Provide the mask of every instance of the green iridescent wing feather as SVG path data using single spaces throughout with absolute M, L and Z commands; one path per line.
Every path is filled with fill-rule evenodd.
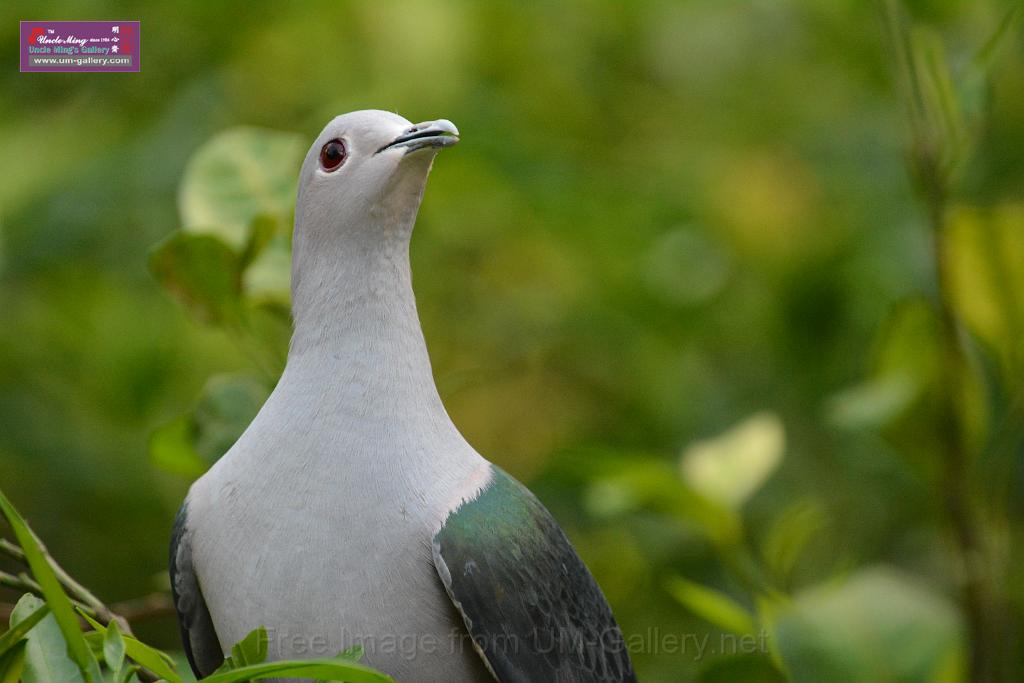
M 495 466 L 492 481 L 472 500 L 465 502 L 452 512 L 433 540 L 434 563 L 450 596 L 463 617 L 465 625 L 492 672 L 501 683 L 552 681 L 563 683 L 636 681 L 621 632 L 600 589 L 549 512 L 524 486 Z

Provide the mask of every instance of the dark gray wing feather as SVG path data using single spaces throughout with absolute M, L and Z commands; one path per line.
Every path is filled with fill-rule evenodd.
M 434 563 L 449 595 L 460 612 L 475 645 L 500 683 L 575 683 L 636 682 L 622 634 L 601 591 L 553 517 L 527 489 L 495 466 L 493 479 L 474 500 L 465 502 L 451 514 L 433 540 Z
M 223 652 L 217 636 L 192 563 L 192 552 L 186 501 L 181 507 L 175 519 L 171 537 L 169 570 L 173 600 L 178 616 L 183 646 L 191 667 L 197 678 L 207 676 L 220 666 L 224 659 Z

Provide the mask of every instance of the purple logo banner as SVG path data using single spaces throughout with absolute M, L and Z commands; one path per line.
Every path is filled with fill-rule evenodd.
M 20 72 L 139 72 L 141 68 L 140 45 L 140 21 L 21 21 L 20 26 Z

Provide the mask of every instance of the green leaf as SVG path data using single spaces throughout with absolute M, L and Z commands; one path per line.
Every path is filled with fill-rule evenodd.
M 270 387 L 260 379 L 245 373 L 215 375 L 207 381 L 196 407 L 192 413 L 178 418 L 157 429 L 150 439 L 150 455 L 154 463 L 164 470 L 195 479 L 229 449 L 251 422 L 269 395 Z
M 175 661 L 171 656 L 150 646 L 145 644 L 131 636 L 122 636 L 124 641 L 126 656 L 170 683 L 184 683 L 184 679 L 175 672 Z M 86 638 L 100 647 L 104 644 L 107 628 L 80 609 L 79 613 L 96 631 L 86 634 Z
M 356 663 L 329 659 L 324 660 L 286 661 L 248 666 L 223 672 L 218 672 L 204 679 L 204 683 L 240 683 L 251 679 L 271 676 L 282 677 L 319 678 L 329 680 L 342 680 L 348 683 L 395 683 L 393 679 L 385 674 Z
M 25 664 L 27 643 L 26 641 L 17 641 L 15 645 L 7 650 L 4 654 L 0 655 L 0 683 L 19 683 L 22 679 Z
M 357 644 L 345 649 L 337 654 L 335 658 L 357 662 L 361 660 L 364 655 L 364 649 L 362 645 Z
M 243 288 L 247 297 L 256 304 L 273 304 L 286 308 L 290 306 L 290 284 L 291 252 L 288 239 L 281 234 L 273 238 L 245 271 L 243 278 Z
M 20 515 L 6 497 L 0 492 L 0 508 L 6 517 L 22 549 L 34 577 L 40 587 L 64 638 L 69 655 L 77 663 L 87 683 L 98 683 L 101 679 L 98 664 L 84 638 L 74 609 L 49 563 L 38 540 Z
M 239 258 L 221 239 L 213 235 L 188 233 L 177 231 L 155 246 L 150 254 L 149 262 L 150 270 L 159 282 L 199 321 L 210 324 L 237 324 L 240 313 L 240 296 L 241 276 Z
M 785 448 L 785 431 L 781 421 L 774 413 L 762 412 L 749 418 L 717 437 L 693 443 L 683 453 L 680 464 L 684 480 L 694 489 L 706 497 L 732 509 L 739 509 L 763 484 L 781 463 Z
M 887 425 L 900 416 L 910 407 L 919 395 L 921 387 L 910 376 L 900 373 L 893 373 L 888 375 L 875 377 L 843 390 L 830 397 L 826 407 L 826 418 L 829 423 L 839 428 L 853 431 L 860 430 L 878 429 Z
M 728 631 L 742 635 L 753 633 L 755 626 L 753 616 L 733 599 L 720 591 L 701 585 L 679 576 L 673 576 L 666 582 L 666 589 L 677 601 L 695 614 Z
M 265 661 L 268 651 L 269 637 L 265 628 L 261 626 L 251 632 L 242 640 L 232 646 L 231 653 L 214 673 L 221 673 L 235 670 L 247 666 L 259 664 Z
M 12 617 L 11 628 L 0 637 L 0 655 L 3 655 L 18 644 L 36 624 L 40 622 L 50 611 L 48 606 L 44 602 L 32 613 L 22 618 L 15 624 Z
M 104 659 L 108 667 L 113 671 L 120 671 L 123 664 L 126 652 L 125 644 L 119 627 L 116 621 L 111 621 L 104 636 L 103 645 L 103 651 Z
M 254 260 L 261 255 L 266 247 L 277 237 L 284 237 L 288 243 L 290 252 L 290 235 L 280 218 L 273 215 L 262 214 L 255 217 L 251 223 L 249 233 L 249 238 L 242 253 L 241 262 L 243 269 L 247 269 Z
M 830 397 L 825 409 L 828 421 L 836 427 L 852 430 L 885 428 L 910 411 L 928 391 L 936 386 L 941 359 L 939 322 L 932 306 L 922 298 L 911 298 L 897 303 L 891 309 L 877 334 L 872 355 L 871 376 L 859 384 L 845 389 Z
M 140 668 L 134 665 L 127 665 L 122 668 L 119 675 L 117 677 L 115 683 L 130 683 L 134 675 L 139 672 Z
M 263 663 L 266 659 L 268 653 L 269 637 L 265 628 L 261 626 L 249 634 L 241 641 L 232 646 L 230 658 L 236 667 L 248 666 Z
M 589 483 L 585 497 L 585 504 L 591 514 L 604 518 L 640 510 L 650 510 L 673 516 L 682 521 L 695 525 L 697 529 L 718 543 L 728 545 L 737 541 L 741 534 L 741 522 L 736 512 L 696 492 L 680 481 L 673 466 L 661 460 L 624 460 L 609 467 L 609 472 Z
M 762 553 L 769 568 L 782 582 L 787 580 L 803 550 L 813 538 L 825 528 L 828 522 L 825 510 L 822 505 L 812 500 L 800 500 L 787 507 L 778 515 L 765 535 L 762 547 Z
M 951 212 L 942 240 L 943 261 L 950 284 L 952 305 L 971 331 L 979 337 L 998 356 L 1010 378 L 1019 377 L 1019 370 L 1024 361 L 1021 340 L 1024 336 L 1024 204 L 1013 203 L 985 211 L 961 206 Z
M 232 647 L 231 654 L 224 662 L 204 683 L 233 683 L 270 675 L 335 680 L 343 680 L 349 683 L 383 683 L 392 682 L 391 678 L 355 662 L 363 653 L 363 648 L 357 645 L 346 649 L 333 659 L 263 663 L 267 656 L 269 639 L 266 629 L 261 626 L 248 634 L 244 639 Z
M 22 677 L 23 683 L 82 683 L 85 679 L 82 671 L 75 661 L 69 657 L 66 641 L 54 617 L 51 613 L 37 623 L 29 632 L 26 639 L 24 666 Z M 29 618 L 45 604 L 43 600 L 33 595 L 25 595 L 20 599 L 12 613 L 11 620 L 12 627 Z M 94 681 L 98 683 L 101 679 L 97 676 Z
M 298 171 L 307 147 L 303 137 L 298 134 L 253 128 L 236 128 L 219 134 L 203 145 L 193 156 L 186 167 L 179 194 L 179 208 L 185 230 L 214 234 L 240 253 L 249 238 L 249 230 L 253 219 L 260 215 L 289 216 L 295 201 Z
M 934 681 L 939 676 L 963 671 L 964 636 L 957 609 L 945 599 L 923 588 L 919 579 L 905 576 L 888 569 L 877 568 L 862 571 L 842 583 L 815 588 L 798 595 L 789 610 L 778 616 L 775 632 L 780 652 L 794 683 L 828 681 L 832 683 L 871 681 Z M 955 674 L 950 680 L 964 680 Z

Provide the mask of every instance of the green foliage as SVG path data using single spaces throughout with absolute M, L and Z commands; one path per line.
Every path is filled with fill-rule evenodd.
M 16 622 L 13 617 L 17 610 L 12 611 L 12 621 L 9 630 L 0 637 L 0 656 L 6 655 L 10 651 L 16 647 L 23 644 L 22 640 L 35 625 L 49 614 L 49 607 L 44 603 L 38 605 L 27 617 L 23 612 Z M 31 601 L 31 596 L 24 596 L 21 601 Z
M 904 576 L 885 569 L 868 569 L 832 584 L 814 588 L 797 595 L 792 606 L 778 619 L 775 631 L 782 657 L 793 681 L 800 683 L 826 680 L 838 683 L 865 681 L 937 681 L 964 680 L 963 639 L 959 617 L 949 602 Z
M 315 677 L 319 679 L 343 680 L 349 683 L 394 683 L 391 678 L 357 663 L 362 654 L 361 648 L 355 647 L 345 650 L 332 660 L 319 660 L 265 663 L 268 650 L 268 635 L 264 627 L 259 627 L 231 648 L 231 654 L 217 670 L 204 680 L 216 683 L 237 683 L 268 675 Z
M 200 321 L 214 323 L 235 323 L 239 315 L 239 264 L 237 255 L 220 239 L 214 235 L 180 232 L 173 234 L 155 248 L 151 256 L 150 266 L 157 279 L 191 311 Z
M 739 634 L 745 634 L 754 632 L 754 621 L 749 612 L 724 593 L 698 584 L 676 575 L 667 582 L 667 590 L 675 599 L 692 612 L 721 628 Z
M 72 605 L 45 555 L 43 548 L 23 519 L 4 494 L 0 491 L 0 511 L 4 514 L 18 541 L 61 634 L 68 654 L 78 667 L 85 683 L 98 683 L 101 679 L 97 663 L 79 627 L 77 617 Z
M 473 446 L 537 490 L 597 575 L 627 636 L 657 633 L 711 639 L 699 657 L 643 640 L 633 655 L 642 681 L 793 680 L 986 680 L 974 668 L 977 616 L 951 602 L 979 584 L 997 631 L 981 641 L 1003 645 L 1001 680 L 1019 678 L 1024 595 L 1019 489 L 1024 428 L 1022 272 L 1024 69 L 1019 2 L 712 2 L 591 3 L 321 2 L 308 7 L 256 4 L 229 19 L 218 4 L 184 0 L 173 7 L 140 2 L 150 66 L 138 79 L 0 76 L 0 166 L 11 171 L 0 185 L 0 481 L 50 544 L 105 595 L 145 595 L 165 564 L 167 529 L 187 486 L 229 448 L 269 392 L 283 365 L 288 341 L 290 230 L 297 172 L 306 145 L 329 117 L 364 105 L 393 109 L 415 120 L 450 116 L 465 134 L 433 172 L 411 251 L 418 305 L 445 404 Z M 0 681 L 36 669 L 41 651 L 78 673 L 56 616 L 49 615 L 0 654 Z M 122 632 L 127 660 L 178 681 L 161 652 Z M 720 647 L 739 625 L 765 641 L 753 654 Z M 950 507 L 980 541 L 977 551 L 961 552 Z M 84 637 L 94 657 L 104 659 L 105 628 L 98 621 Z M 152 624 L 156 646 L 177 648 L 173 622 Z M 963 444 L 963 466 L 950 467 L 951 442 Z M 330 58 L 310 57 L 309 45 L 331 45 Z M 945 313 L 959 331 L 951 345 Z M 909 140 L 901 142 L 900 100 Z
M 307 146 L 301 135 L 267 130 L 239 128 L 217 135 L 195 153 L 186 167 L 179 194 L 179 206 L 185 232 L 215 236 L 234 250 L 242 249 L 251 239 L 250 226 L 258 216 L 290 215 L 294 201 L 297 183 L 297 171 Z

